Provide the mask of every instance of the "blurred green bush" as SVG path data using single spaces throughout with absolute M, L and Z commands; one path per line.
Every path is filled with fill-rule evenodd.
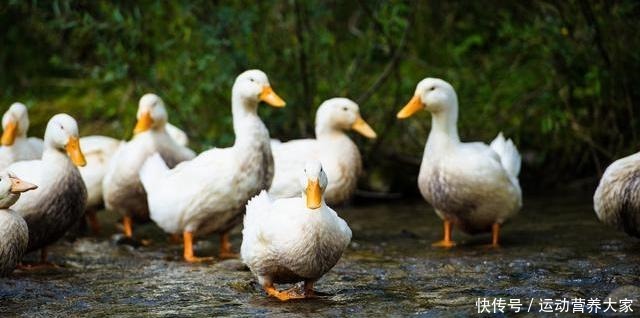
M 103 134 L 123 138 L 130 138 L 138 98 L 147 91 L 159 94 L 169 107 L 170 120 L 187 131 L 196 150 L 233 143 L 229 105 L 231 86 L 236 75 L 247 68 L 260 68 L 268 74 L 274 88 L 288 103 L 287 109 L 275 110 L 263 107 L 260 111 L 274 138 L 288 139 L 312 136 L 315 108 L 326 98 L 346 95 L 360 103 L 363 116 L 381 136 L 373 142 L 354 136 L 361 146 L 368 173 L 361 187 L 375 190 L 416 192 L 415 177 L 431 122 L 426 112 L 403 122 L 395 120 L 395 114 L 412 95 L 417 82 L 427 76 L 441 77 L 455 85 L 460 99 L 460 134 L 464 140 L 491 141 L 500 130 L 515 140 L 525 159 L 522 180 L 530 188 L 543 188 L 585 178 L 593 181 L 613 159 L 638 151 L 640 123 L 638 117 L 640 62 L 640 4 L 636 1 L 364 1 L 72 1 L 11 1 L 0 3 L 0 101 L 4 108 L 19 100 L 31 107 L 32 135 L 41 135 L 48 118 L 56 112 L 68 112 L 79 120 L 82 134 Z

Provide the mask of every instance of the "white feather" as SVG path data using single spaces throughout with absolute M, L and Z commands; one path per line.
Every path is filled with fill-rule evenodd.
M 243 239 L 241 249 L 241 256 L 243 261 L 258 278 L 261 284 L 270 283 L 279 283 L 274 276 L 277 268 L 285 268 L 294 275 L 293 279 L 299 278 L 314 281 L 318 279 L 334 266 L 350 242 L 351 236 L 351 231 L 345 221 L 339 217 L 337 213 L 323 203 L 319 209 L 307 209 L 305 201 L 301 198 L 289 198 L 272 201 L 264 190 L 247 204 L 247 212 L 244 219 Z
M 314 160 L 320 161 L 326 172 L 329 180 L 329 184 L 325 192 L 325 200 L 330 204 L 340 204 L 349 199 L 355 191 L 362 168 L 361 155 L 356 145 L 345 132 L 351 130 L 355 122 L 360 117 L 359 106 L 347 98 L 333 98 L 324 102 L 318 109 L 316 116 L 316 139 L 300 139 L 284 142 L 273 140 L 271 144 L 274 158 L 275 172 L 273 181 L 269 190 L 269 194 L 277 198 L 285 198 L 298 196 L 300 192 L 298 180 L 298 174 L 303 168 L 305 162 Z
M 88 136 L 80 138 L 80 147 L 86 159 L 86 165 L 83 167 L 78 167 L 88 192 L 87 207 L 92 208 L 100 206 L 103 202 L 102 195 L 102 185 L 103 179 L 107 171 L 111 159 L 123 142 L 117 139 L 104 136 Z
M 513 177 L 518 177 L 520 171 L 521 165 L 521 157 L 516 147 L 511 139 L 505 139 L 501 131 L 496 138 L 491 142 L 490 147 L 499 155 L 500 159 L 502 165 L 509 174 Z

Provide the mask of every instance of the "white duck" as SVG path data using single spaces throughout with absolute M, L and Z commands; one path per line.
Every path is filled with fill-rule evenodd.
M 183 234 L 184 242 L 184 259 L 189 262 L 196 262 L 211 259 L 196 257 L 193 252 L 193 243 L 194 235 L 221 234 L 220 257 L 226 258 L 233 255 L 228 237 L 228 233 L 233 226 L 240 222 L 243 208 L 247 201 L 261 190 L 269 188 L 273 175 L 273 161 L 270 146 L 269 132 L 257 114 L 258 103 L 262 100 L 275 107 L 284 107 L 284 101 L 273 92 L 266 74 L 258 70 L 250 70 L 238 75 L 232 89 L 232 105 L 233 125 L 236 138 L 234 145 L 228 148 L 214 148 L 202 153 L 192 160 L 184 162 L 170 170 L 160 157 L 156 155 L 147 160 L 140 173 L 140 177 L 147 193 L 151 219 L 169 234 Z
M 188 136 L 184 131 L 179 128 L 168 122 L 167 121 L 165 128 L 167 132 L 170 136 L 177 144 L 182 146 L 184 147 L 188 147 L 189 140 Z
M 12 208 L 17 211 L 23 216 L 29 227 L 29 241 L 27 252 L 41 249 L 41 261 L 46 263 L 46 247 L 61 238 L 84 214 L 87 196 L 86 188 L 78 170 L 76 166 L 82 166 L 86 163 L 79 144 L 77 123 L 72 117 L 66 114 L 57 114 L 50 119 L 46 128 L 44 142 L 44 150 L 41 160 L 22 161 L 14 163 L 6 169 L 40 186 L 37 190 L 23 194 Z
M 313 284 L 337 263 L 350 241 L 352 234 L 346 222 L 338 216 L 336 212 L 326 205 L 322 195 L 328 184 L 326 175 L 318 161 L 307 163 L 304 167 L 304 173 L 299 179 L 299 187 L 302 191 L 302 197 L 272 200 L 264 190 L 248 202 L 244 221 L 243 238 L 241 250 L 242 261 L 248 266 L 268 295 L 273 296 L 283 301 L 296 298 L 306 298 L 314 295 Z M 290 290 L 278 291 L 273 284 L 295 283 L 304 281 L 304 293 L 301 295 Z
M 28 226 L 24 219 L 16 212 L 10 209 L 10 206 L 14 204 L 20 196 L 20 193 L 37 188 L 36 186 L 20 179 L 11 173 L 4 171 L 0 173 L 0 277 L 9 275 L 15 268 L 20 261 L 27 248 L 28 242 Z
M 132 140 L 121 146 L 111 160 L 103 181 L 103 197 L 106 208 L 120 213 L 123 217 L 124 233 L 126 237 L 132 237 L 134 220 L 141 222 L 148 221 L 149 215 L 146 193 L 140 181 L 138 174 L 140 169 L 147 158 L 157 152 L 161 155 L 165 162 L 172 168 L 180 162 L 194 158 L 196 154 L 191 150 L 177 144 L 166 131 L 167 115 L 165 105 L 161 98 L 154 94 L 146 94 L 140 99 L 137 114 L 137 122 Z
M 629 235 L 640 238 L 640 152 L 634 154 L 620 159 L 611 164 L 605 171 L 601 179 L 593 198 L 595 211 L 599 219 L 606 224 L 622 230 Z
M 451 229 L 454 224 L 467 233 L 474 233 L 492 230 L 492 246 L 498 246 L 498 242 L 500 225 L 519 211 L 522 204 L 521 191 L 518 180 L 521 160 L 518 152 L 511 140 L 506 140 L 501 133 L 489 146 L 481 142 L 465 143 L 461 142 L 457 130 L 458 106 L 457 96 L 452 86 L 443 80 L 434 78 L 427 78 L 418 83 L 413 99 L 397 114 L 397 118 L 406 118 L 424 108 L 432 114 L 432 125 L 425 149 L 418 179 L 418 185 L 423 196 L 435 209 L 439 217 L 444 220 L 444 239 L 433 246 L 451 247 L 455 245 L 451 240 Z
M 2 145 L 0 148 L 0 169 L 4 169 L 12 163 L 17 161 L 37 159 L 41 157 L 43 148 L 43 143 L 42 139 L 32 137 L 28 138 L 27 134 L 29 126 L 29 121 L 27 108 L 24 104 L 18 103 L 13 103 L 5 113 L 2 118 L 3 133 L 0 141 Z
M 358 105 L 354 102 L 346 98 L 332 98 L 322 103 L 316 112 L 316 139 L 305 139 L 295 140 L 283 143 L 276 142 L 272 143 L 272 147 L 275 169 L 274 179 L 269 190 L 269 195 L 278 198 L 294 197 L 299 195 L 298 172 L 303 168 L 306 161 L 313 160 L 320 160 L 330 180 L 325 193 L 325 200 L 330 204 L 339 204 L 349 199 L 352 195 L 356 188 L 358 179 L 362 169 L 362 163 L 360 153 L 356 145 L 345 132 L 353 129 L 368 138 L 376 138 L 376 134 L 373 130 L 361 117 Z
M 83 167 L 79 167 L 80 172 L 87 188 L 88 194 L 86 215 L 87 221 L 91 228 L 94 234 L 99 234 L 100 226 L 96 216 L 97 211 L 104 207 L 103 194 L 103 180 L 109 166 L 110 161 L 121 145 L 126 142 L 111 137 L 96 135 L 80 137 L 80 144 L 86 159 L 87 164 Z M 185 132 L 178 128 L 167 122 L 166 127 L 167 132 L 178 145 L 186 147 L 188 143 L 188 137 Z

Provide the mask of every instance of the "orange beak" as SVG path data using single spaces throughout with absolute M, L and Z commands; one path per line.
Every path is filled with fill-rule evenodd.
M 153 123 L 153 120 L 149 111 L 144 111 L 138 120 L 134 129 L 134 134 L 136 134 L 144 132 L 150 129 Z
M 422 102 L 420 96 L 415 95 L 408 103 L 408 104 L 401 109 L 397 114 L 397 118 L 402 119 L 408 118 L 423 108 Z
M 364 136 L 368 138 L 373 139 L 377 137 L 377 135 L 375 132 L 362 117 L 358 115 L 358 116 L 355 122 L 352 126 L 352 129 Z
M 318 180 L 313 181 L 308 179 L 308 184 L 306 190 L 305 189 L 307 200 L 307 207 L 310 209 L 316 209 L 320 207 L 321 203 L 322 195 Z
M 17 131 L 17 126 L 16 122 L 13 121 L 9 121 L 4 131 L 3 132 L 1 139 L 1 144 L 4 146 L 12 146 L 15 141 L 15 139 Z
M 285 101 L 276 94 L 270 86 L 264 86 L 259 96 L 259 99 L 274 107 L 279 107 L 277 108 L 283 107 L 286 105 Z
M 37 185 L 24 181 L 16 177 L 10 177 L 11 183 L 11 185 L 10 192 L 15 194 L 35 189 L 37 188 Z
M 70 137 L 65 147 L 66 150 L 73 163 L 77 166 L 81 167 L 86 165 L 86 161 L 84 155 L 81 150 L 80 148 L 79 139 L 76 137 Z

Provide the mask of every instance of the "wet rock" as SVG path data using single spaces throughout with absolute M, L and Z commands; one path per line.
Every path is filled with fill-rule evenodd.
M 229 260 L 224 260 L 219 262 L 214 265 L 215 267 L 227 270 L 234 271 L 249 271 L 249 269 L 241 260 L 237 259 L 227 259 Z

